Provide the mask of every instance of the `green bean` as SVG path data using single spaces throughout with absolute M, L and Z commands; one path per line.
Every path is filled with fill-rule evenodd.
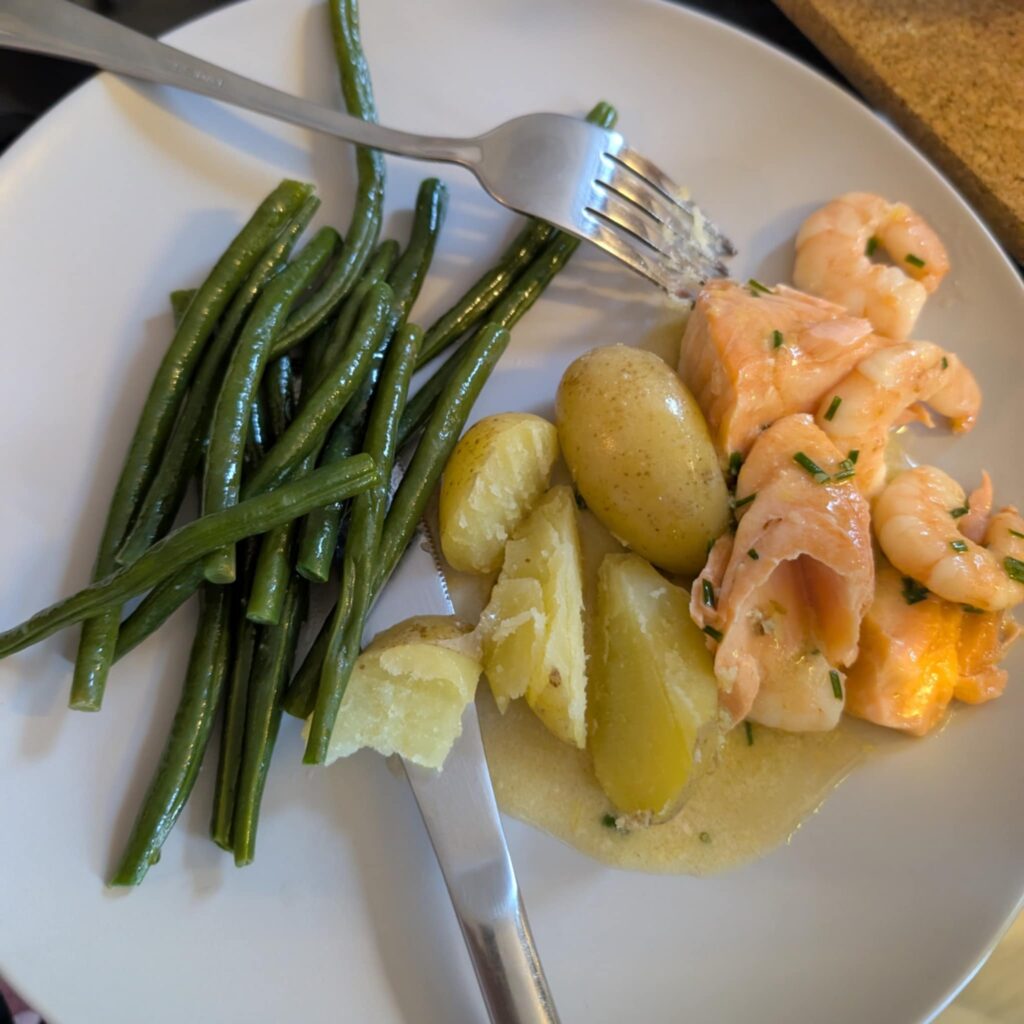
M 283 268 L 297 239 L 302 233 L 320 205 L 320 199 L 310 195 L 280 231 L 252 269 L 234 297 L 203 356 L 179 417 L 169 438 L 157 470 L 147 489 L 134 523 L 117 555 L 118 562 L 124 564 L 133 560 L 170 528 L 183 500 L 189 482 L 198 468 L 226 359 L 237 338 L 238 331 L 257 296 L 269 280 Z
M 253 622 L 268 625 L 276 625 L 280 622 L 289 583 L 292 577 L 298 522 L 294 520 L 267 533 L 262 540 L 255 568 L 247 613 L 247 617 Z M 307 475 L 315 466 L 315 457 L 307 456 L 299 465 L 294 477 L 299 478 Z
M 531 219 L 519 233 L 496 264 L 482 275 L 426 332 L 419 359 L 420 367 L 429 361 L 482 321 L 513 284 L 516 278 L 542 248 L 554 236 L 556 229 L 547 223 Z M 591 110 L 586 119 L 609 129 L 616 120 L 615 108 L 602 101 Z
M 414 455 L 394 496 L 384 524 L 376 560 L 377 571 L 375 584 L 377 591 L 384 585 L 400 559 L 421 518 L 446 462 L 460 435 L 474 402 L 510 339 L 509 330 L 490 322 L 475 334 L 462 362 L 432 411 Z
M 285 355 L 271 362 L 266 371 L 262 385 L 264 391 L 274 438 L 281 437 L 295 411 L 294 376 L 291 357 Z
M 545 222 L 530 219 L 516 236 L 495 265 L 487 271 L 427 330 L 420 356 L 420 366 L 424 365 L 482 321 L 513 285 L 515 280 L 558 230 Z
M 153 588 L 130 615 L 123 620 L 120 625 L 114 659 L 115 663 L 123 657 L 159 628 L 169 617 L 197 591 L 204 578 L 202 563 L 196 563 L 185 567 Z
M 240 579 L 231 587 L 231 625 L 234 642 L 225 685 L 224 712 L 222 719 L 210 830 L 212 840 L 227 851 L 232 849 L 232 827 L 239 766 L 244 735 L 246 709 L 252 661 L 259 629 L 246 619 L 246 605 L 254 555 L 255 539 L 246 540 Z
M 325 508 L 315 510 L 304 518 L 300 531 L 300 538 L 296 566 L 297 572 L 309 581 L 324 583 L 329 579 L 340 532 L 343 506 L 337 502 Z M 355 446 L 344 423 L 340 421 L 335 425 L 321 453 L 320 465 L 328 465 L 347 457 L 354 451 Z
M 332 253 L 338 241 L 337 232 L 330 228 L 322 228 L 292 264 L 270 282 L 257 300 L 231 356 L 213 414 L 203 479 L 202 504 L 204 512 L 220 511 L 238 502 L 241 485 L 242 458 L 252 402 L 266 365 L 269 345 L 278 332 L 294 302 Z M 229 546 L 208 556 L 205 565 L 207 580 L 220 583 L 232 582 L 235 576 L 234 548 Z
M 265 457 L 267 449 L 272 443 L 269 419 L 269 413 L 265 400 L 258 391 L 253 397 L 248 412 L 248 419 L 245 444 L 245 457 L 249 464 L 256 465 Z M 200 479 L 200 488 L 202 488 L 202 479 Z
M 112 498 L 99 547 L 93 578 L 105 577 L 115 567 L 115 558 L 138 511 L 139 503 L 152 478 L 206 342 L 228 303 L 279 230 L 311 193 L 310 186 L 286 180 L 267 197 L 215 265 L 188 308 L 155 375 L 141 413 Z M 70 706 L 82 710 L 98 710 L 116 646 L 119 617 L 117 609 L 112 609 L 84 626 L 76 659 Z
M 420 186 L 409 245 L 388 279 L 395 295 L 395 330 L 407 318 L 420 291 L 431 262 L 447 207 L 448 195 L 446 187 L 436 179 L 426 179 Z M 356 450 L 365 427 L 366 415 L 384 359 L 389 337 L 373 354 L 370 369 L 330 432 L 321 454 L 320 463 L 326 464 L 346 457 Z M 341 506 L 337 504 L 312 513 L 303 524 L 297 563 L 298 572 L 309 580 L 325 582 L 329 577 L 340 530 Z
M 380 474 L 370 457 L 360 454 L 340 464 L 318 468 L 304 478 L 285 484 L 273 492 L 249 499 L 222 511 L 206 515 L 179 528 L 153 546 L 136 561 L 119 569 L 76 594 L 45 609 L 19 625 L 0 634 L 0 659 L 28 647 L 67 626 L 91 617 L 108 608 L 118 609 L 124 601 L 151 588 L 217 548 L 269 530 L 330 502 L 352 496 L 379 482 Z
M 286 589 L 292 574 L 292 561 L 298 522 L 293 521 L 276 528 L 261 538 L 252 578 L 246 615 L 252 622 L 275 625 L 279 622 L 283 609 Z M 294 384 L 289 356 L 283 356 L 272 363 L 263 383 L 275 438 L 282 435 L 294 413 Z M 307 350 L 311 373 L 315 373 L 326 348 L 327 333 L 318 331 Z M 307 457 L 298 469 L 298 475 L 304 475 L 315 466 L 315 459 Z
M 365 624 L 372 602 L 379 544 L 387 506 L 391 471 L 396 453 L 397 431 L 422 337 L 422 330 L 414 325 L 405 325 L 390 348 L 383 367 L 376 398 L 370 411 L 363 450 L 374 459 L 384 477 L 381 484 L 362 493 L 353 501 L 342 575 L 341 593 L 334 616 L 304 758 L 307 763 L 323 763 L 337 716 L 355 661 L 359 654 Z
M 513 287 L 493 311 L 490 322 L 510 330 L 536 301 L 553 278 L 566 264 L 579 245 L 579 240 L 560 231 L 515 283 Z M 425 424 L 435 403 L 454 378 L 467 354 L 475 346 L 476 338 L 474 334 L 461 344 L 422 386 L 408 403 L 400 430 L 400 448 Z
M 336 602 L 321 625 L 312 644 L 284 694 L 283 706 L 286 712 L 296 718 L 308 719 L 316 705 L 317 690 L 320 685 L 320 675 L 323 670 L 324 658 L 327 653 L 327 645 L 331 638 L 331 626 L 337 606 Z
M 367 294 L 375 284 L 385 281 L 397 259 L 399 250 L 398 242 L 387 240 L 379 246 L 358 283 L 345 300 L 331 331 L 322 359 L 310 373 L 310 367 L 304 367 L 303 378 L 303 392 L 310 395 L 319 381 L 319 375 L 342 360 L 358 315 Z
M 236 866 L 243 866 L 253 862 L 260 805 L 282 714 L 280 699 L 292 664 L 301 625 L 305 615 L 307 588 L 306 582 L 294 577 L 288 587 L 280 625 L 262 628 L 252 667 L 245 721 L 244 742 L 238 775 L 232 831 L 232 839 Z
M 295 311 L 281 336 L 275 343 L 272 354 L 278 355 L 291 349 L 305 338 L 337 308 L 359 279 L 376 242 L 382 221 L 385 180 L 384 159 L 379 152 L 363 147 L 356 147 L 358 181 L 355 207 L 343 250 L 326 281 L 312 298 Z M 332 31 L 344 99 L 348 113 L 371 122 L 377 121 L 371 81 L 360 39 L 357 0 L 331 0 L 330 7 Z
M 212 841 L 225 850 L 233 850 L 232 824 L 235 806 L 240 762 L 244 738 L 250 676 L 259 627 L 245 618 L 244 609 L 238 608 L 237 613 L 234 650 L 226 682 L 225 709 L 222 724 L 210 830 Z
M 381 343 L 391 322 L 392 292 L 387 284 L 379 283 L 370 290 L 364 303 L 343 360 L 327 372 L 312 394 L 303 400 L 292 423 L 247 480 L 242 493 L 246 496 L 261 493 L 280 484 L 306 455 L 319 450 L 332 424 L 356 388 L 374 351 Z
M 208 742 L 221 698 L 230 655 L 229 616 L 230 607 L 228 591 L 207 585 L 203 587 L 200 617 L 179 702 L 164 750 L 137 817 L 120 862 L 111 881 L 113 886 L 132 886 L 140 884 L 151 865 L 157 862 L 164 841 L 177 820 L 194 786 Z
M 169 297 L 171 306 L 175 329 L 179 326 L 188 308 L 196 293 L 196 289 L 179 289 L 171 292 Z
M 423 179 L 419 187 L 412 229 L 406 251 L 398 262 L 388 280 L 394 291 L 398 314 L 402 320 L 408 317 L 419 293 L 432 260 L 438 238 L 446 216 L 449 196 L 447 186 L 437 178 Z

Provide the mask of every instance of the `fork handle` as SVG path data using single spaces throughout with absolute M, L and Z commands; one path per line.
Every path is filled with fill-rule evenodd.
M 402 156 L 472 166 L 479 161 L 480 149 L 474 140 L 424 136 L 386 128 L 298 98 L 192 56 L 64 0 L 3 0 L 0 16 L 0 47 L 30 51 L 66 58 L 153 83 L 174 86 L 297 125 L 337 136 L 345 140 Z

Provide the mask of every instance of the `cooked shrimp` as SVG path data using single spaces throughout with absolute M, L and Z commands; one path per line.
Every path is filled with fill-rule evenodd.
M 993 501 L 993 490 L 990 476 L 986 471 L 982 471 L 982 481 L 969 496 L 966 503 L 967 513 L 959 516 L 959 528 L 961 533 L 970 540 L 978 544 L 983 543 L 991 512 Z
M 926 734 L 941 721 L 959 682 L 958 635 L 961 618 L 968 618 L 959 607 L 935 596 L 909 590 L 900 573 L 884 560 L 877 566 L 875 595 L 861 627 L 859 655 L 846 676 L 846 710 L 852 715 L 886 727 L 920 736 Z
M 884 485 L 886 473 L 885 450 L 890 430 L 913 408 L 914 416 L 930 425 L 931 419 L 920 414 L 920 403 L 926 402 L 956 415 L 952 422 L 954 429 L 966 430 L 975 422 L 978 408 L 967 404 L 969 398 L 980 404 L 980 393 L 972 375 L 960 361 L 933 343 L 919 341 L 891 343 L 865 357 L 851 373 L 825 395 L 817 409 L 816 422 L 842 452 L 857 450 L 856 478 L 858 487 L 867 496 L 873 495 Z
M 765 426 L 791 413 L 813 413 L 822 397 L 880 342 L 867 320 L 850 317 L 841 307 L 780 285 L 767 294 L 731 281 L 712 281 L 700 292 L 682 340 L 679 373 L 701 406 L 723 461 L 735 453 L 744 455 Z
M 793 281 L 799 288 L 842 305 L 854 316 L 866 316 L 881 335 L 901 340 L 909 335 L 920 313 L 927 295 L 936 289 L 949 268 L 948 256 L 940 239 L 921 217 L 903 203 L 891 203 L 879 196 L 867 193 L 846 193 L 813 213 L 803 224 L 797 236 Z M 892 258 L 895 265 L 875 264 L 868 253 L 878 246 Z
M 851 483 L 832 481 L 843 456 L 807 415 L 794 415 L 779 420 L 758 436 L 738 477 L 737 492 L 740 503 L 736 533 L 719 539 L 691 593 L 691 616 L 711 636 L 722 703 L 735 724 L 748 716 L 775 727 L 797 731 L 831 729 L 843 710 L 841 668 L 855 660 L 861 619 L 871 600 L 874 578 L 867 502 Z M 823 481 L 807 465 L 818 466 L 829 478 Z M 715 601 L 707 602 L 705 580 Z
M 966 507 L 964 491 L 957 482 L 936 467 L 922 466 L 902 472 L 881 493 L 874 504 L 873 523 L 878 541 L 887 558 L 901 572 L 920 582 L 930 591 L 950 601 L 986 611 L 1000 611 L 1024 601 L 1024 523 L 1016 509 L 1007 508 L 993 516 L 986 529 L 983 546 L 963 535 L 956 512 Z
M 950 421 L 951 429 L 956 433 L 966 432 L 973 427 L 981 407 L 981 391 L 976 379 L 955 354 L 946 352 L 945 370 L 940 388 L 927 399 L 932 408 Z

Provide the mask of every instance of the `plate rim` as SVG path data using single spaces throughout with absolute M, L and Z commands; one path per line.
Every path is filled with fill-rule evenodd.
M 652 10 L 673 12 L 667 16 L 697 19 L 732 37 L 733 41 L 767 51 L 816 84 L 817 89 L 824 87 L 837 97 L 873 131 L 881 128 L 901 150 L 937 179 L 949 199 L 953 200 L 980 231 L 997 255 L 1008 282 L 1012 281 L 1019 300 L 1024 301 L 1024 277 L 988 224 L 942 170 L 887 119 L 850 90 L 837 83 L 803 59 L 786 51 L 774 43 L 708 12 L 692 8 L 683 0 L 618 0 L 618 2 Z M 111 72 L 95 71 L 35 119 L 0 155 L 0 202 L 5 177 L 17 173 L 20 162 L 31 157 L 32 149 L 66 128 L 65 121 L 74 115 L 75 106 L 88 98 L 88 90 L 101 88 L 105 77 L 121 77 Z M 999 928 L 974 956 L 972 965 L 960 978 L 938 995 L 925 1020 L 932 1021 L 948 1007 L 974 978 L 1024 909 L 1024 889 L 1022 885 L 1015 904 L 1008 912 Z M 232 0 L 214 9 L 191 17 L 156 38 L 172 45 L 180 34 L 186 34 L 208 20 L 231 16 L 235 9 L 263 3 L 267 0 Z M 38 1009 L 46 1006 L 45 994 L 40 1000 L 31 995 L 30 1002 Z M 18 984 L 5 969 L 5 977 L 13 987 Z M 16 987 L 20 995 L 27 995 L 21 987 Z M 273 5 L 267 2 L 267 9 L 272 11 Z M 314 0 L 322 5 L 326 0 Z

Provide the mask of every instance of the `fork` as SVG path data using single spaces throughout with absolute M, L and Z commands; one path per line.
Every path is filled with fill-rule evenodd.
M 404 157 L 456 164 L 470 169 L 492 197 L 511 209 L 546 221 L 605 250 L 673 296 L 691 297 L 709 277 L 726 275 L 725 259 L 735 254 L 735 247 L 668 176 L 631 148 L 619 134 L 561 114 L 537 113 L 515 118 L 478 137 L 465 139 L 418 135 L 383 127 L 284 93 L 163 44 L 65 0 L 0 0 L 0 46 L 67 58 L 152 83 L 174 86 L 349 141 Z

